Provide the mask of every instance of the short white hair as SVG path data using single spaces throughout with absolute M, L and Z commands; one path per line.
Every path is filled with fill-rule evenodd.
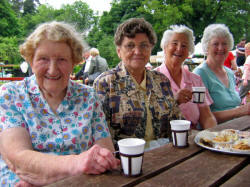
M 193 54 L 194 50 L 194 46 L 195 46 L 194 42 L 195 38 L 194 39 L 193 31 L 191 29 L 184 25 L 171 25 L 169 29 L 164 32 L 161 42 L 161 47 L 164 51 L 164 48 L 168 43 L 173 35 L 177 33 L 185 34 L 187 36 L 188 40 L 188 47 L 189 55 Z
M 210 25 L 206 27 L 203 33 L 203 36 L 201 40 L 202 47 L 203 51 L 205 54 L 207 53 L 209 44 L 212 39 L 216 37 L 224 37 L 227 41 L 228 46 L 228 50 L 232 50 L 234 45 L 234 41 L 233 36 L 229 30 L 229 28 L 224 24 L 210 24 Z

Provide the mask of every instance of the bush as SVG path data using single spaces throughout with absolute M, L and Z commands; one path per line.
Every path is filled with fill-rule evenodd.
M 6 64 L 20 64 L 21 61 L 23 61 L 21 56 L 19 52 L 18 45 L 19 47 L 19 40 L 15 37 L 0 37 L 0 61 L 5 63 Z

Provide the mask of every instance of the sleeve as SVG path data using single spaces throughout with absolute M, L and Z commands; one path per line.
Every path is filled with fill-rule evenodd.
M 96 64 L 96 60 L 93 56 L 90 63 L 89 70 L 88 71 L 89 75 L 93 74 L 95 69 Z
M 105 115 L 102 108 L 102 104 L 96 92 L 94 92 L 94 100 L 93 117 L 92 130 L 93 134 L 92 135 L 94 139 L 94 141 L 96 141 L 102 138 L 110 137 L 110 134 L 105 117 Z
M 110 94 L 110 89 L 109 85 L 104 77 L 100 76 L 102 77 L 98 77 L 94 82 L 93 86 L 97 93 L 102 105 L 103 111 L 105 115 L 108 126 L 109 128 L 110 126 L 111 121 L 112 123 L 111 117 L 112 119 L 112 110 L 110 106 L 110 97 L 109 92 Z M 113 135 L 111 127 L 110 129 L 109 129 Z
M 17 103 L 14 102 L 18 100 L 17 98 L 19 94 L 18 95 L 18 90 L 11 88 L 13 87 L 9 84 L 6 84 L 1 87 L 0 88 L 0 132 L 6 129 L 11 128 L 18 127 L 22 127 L 27 128 L 26 123 L 22 114 L 20 110 L 18 110 L 18 107 L 20 107 L 25 103 L 15 102 Z

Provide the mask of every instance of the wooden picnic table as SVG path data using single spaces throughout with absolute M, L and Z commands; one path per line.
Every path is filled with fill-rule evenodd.
M 234 186 L 241 187 L 250 186 L 250 155 L 242 155 L 226 154 L 218 152 L 214 152 L 200 147 L 195 144 L 194 138 L 198 131 L 192 131 L 192 133 L 189 137 L 189 147 L 181 149 L 173 147 L 171 143 L 150 151 L 144 153 L 143 174 L 138 177 L 126 177 L 121 174 L 120 171 L 112 171 L 99 175 L 81 175 L 67 178 L 47 186 L 52 187 L 58 186 L 63 187 L 77 187 L 81 186 L 94 187 L 114 187 L 118 186 L 131 187 L 129 186 L 145 187 L 184 186 L 217 186 L 230 187 Z M 246 130 L 250 131 L 250 116 L 243 116 L 245 117 L 238 118 L 219 125 L 212 129 L 214 131 L 231 128 L 239 130 Z

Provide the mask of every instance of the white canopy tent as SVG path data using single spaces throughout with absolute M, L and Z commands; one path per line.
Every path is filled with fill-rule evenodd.
M 204 55 L 204 53 L 202 49 L 202 45 L 200 41 L 199 44 L 198 42 L 195 46 L 195 49 L 193 54 L 196 55 Z

